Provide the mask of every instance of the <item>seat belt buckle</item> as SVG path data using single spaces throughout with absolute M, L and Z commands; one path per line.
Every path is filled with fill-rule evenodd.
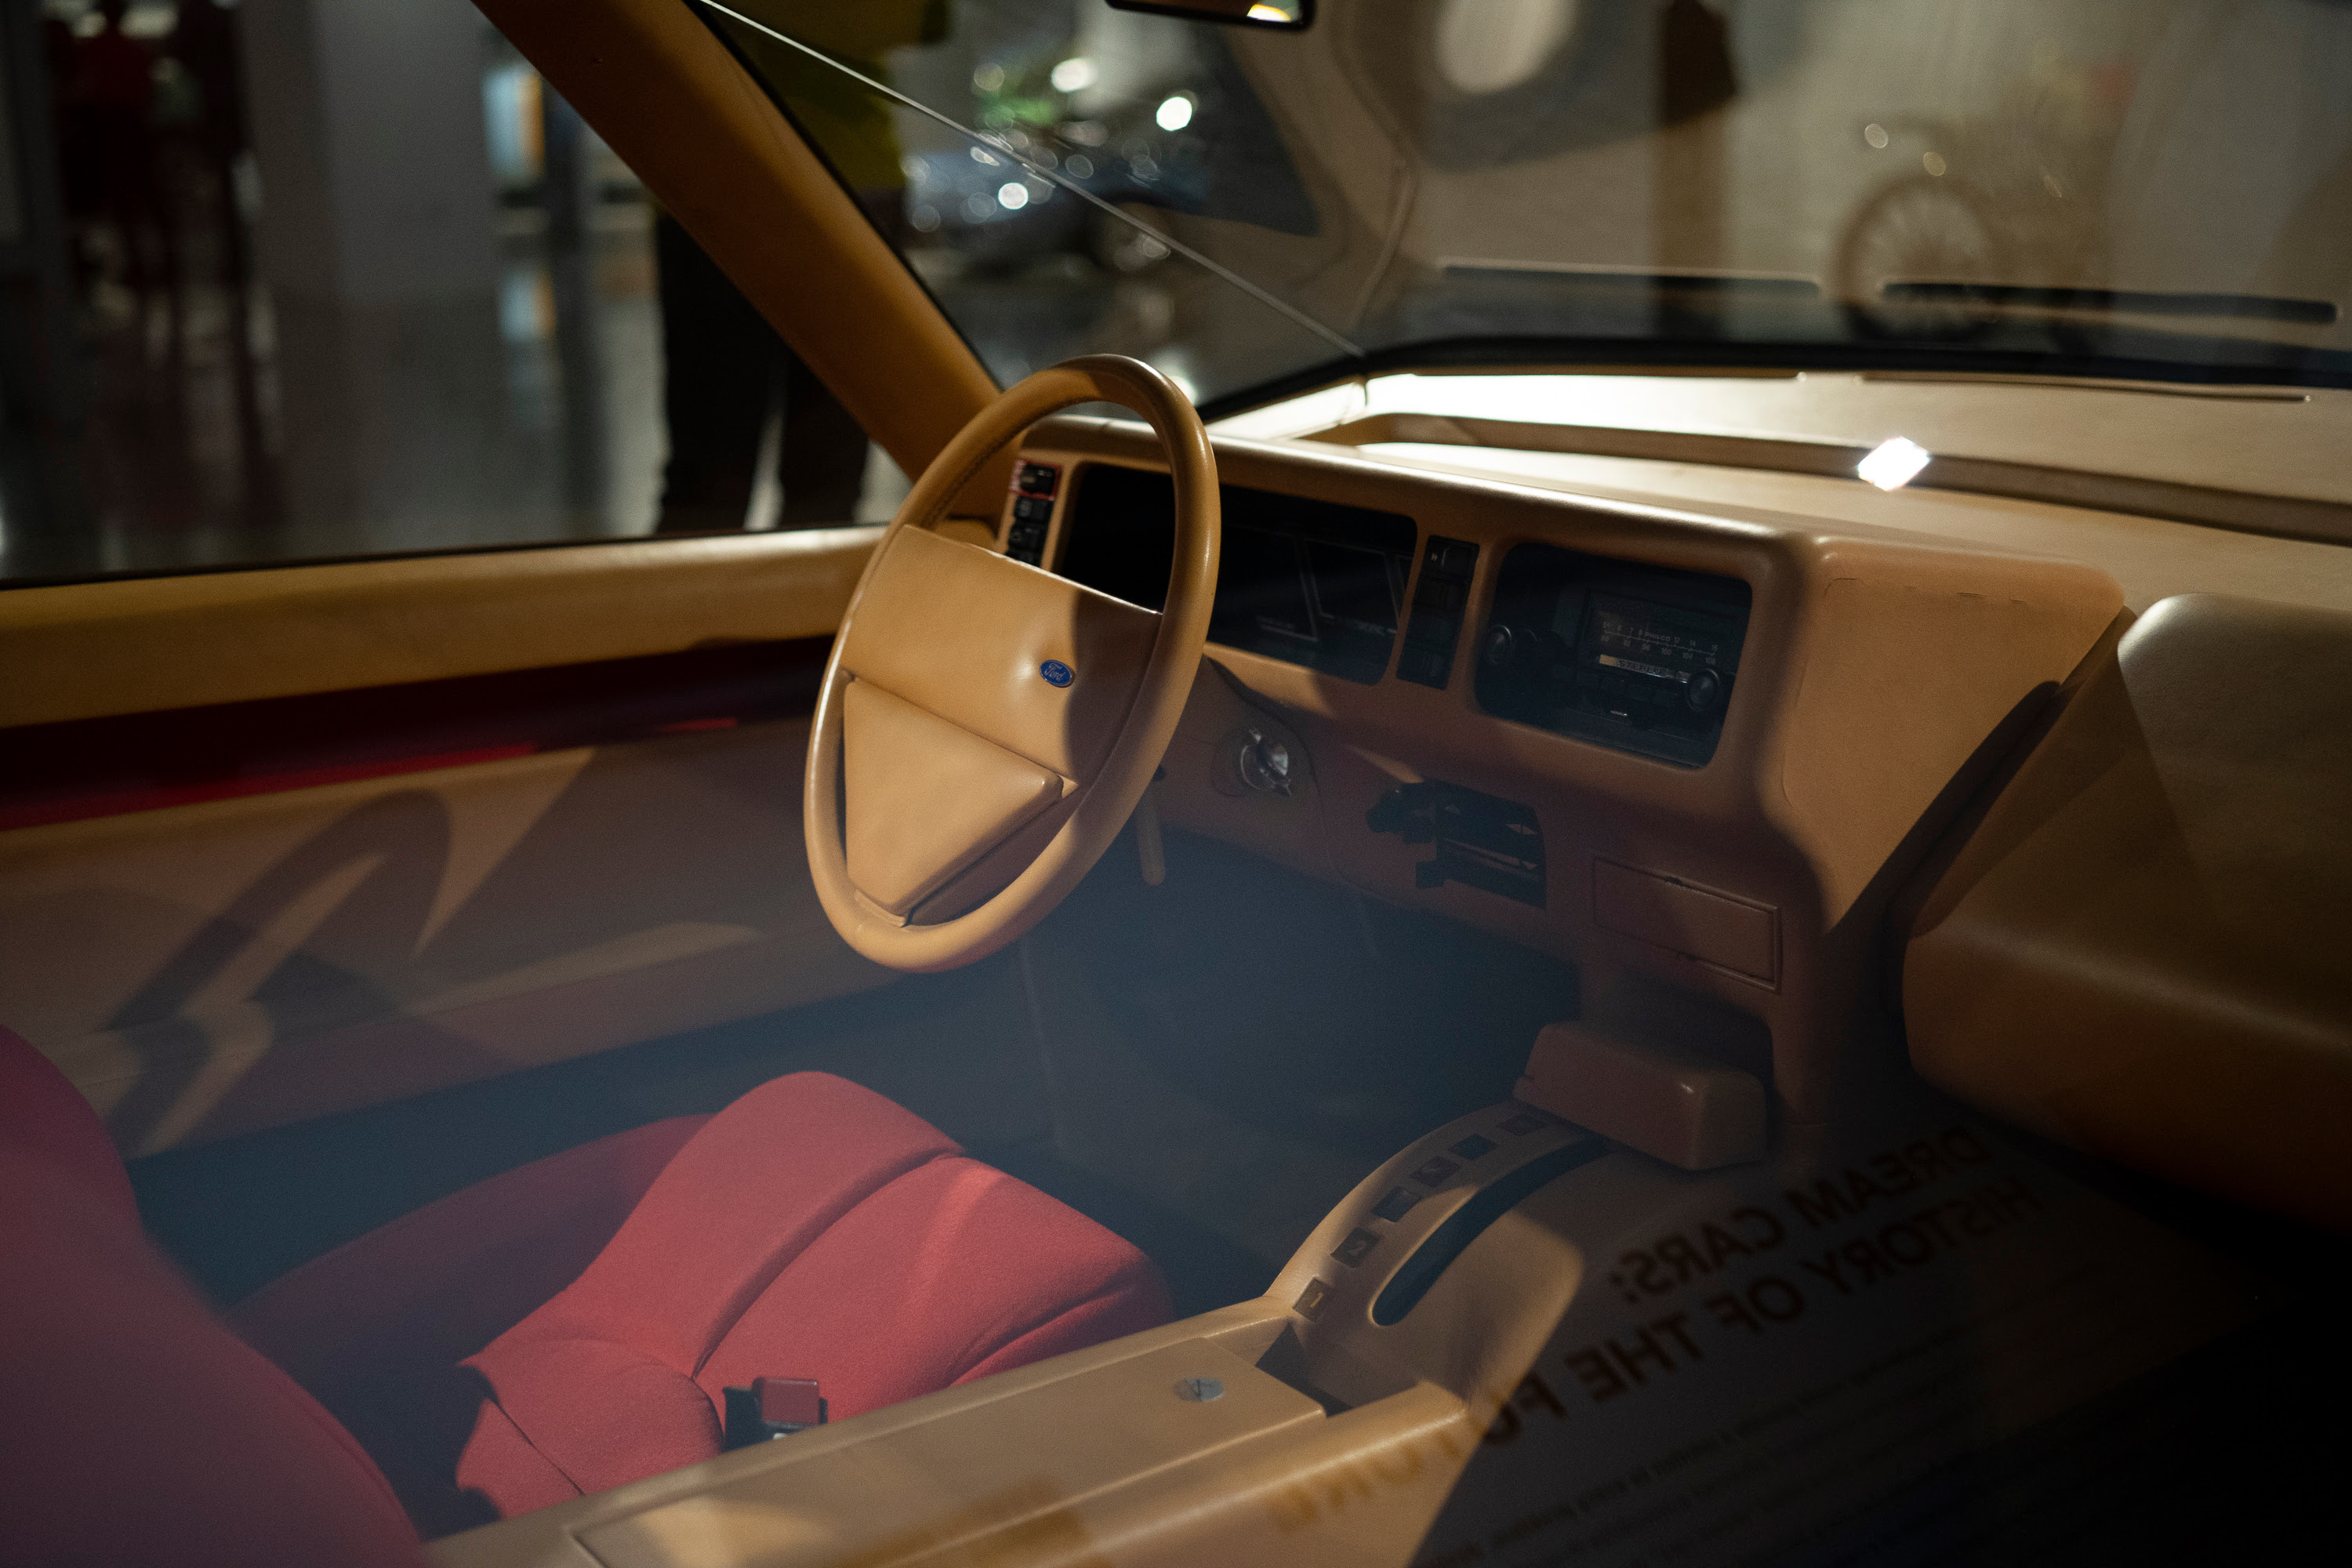
M 815 1379 L 763 1377 L 753 1380 L 749 1388 L 726 1387 L 723 1391 L 725 1410 L 724 1449 L 730 1451 L 790 1436 L 827 1422 L 828 1409 Z

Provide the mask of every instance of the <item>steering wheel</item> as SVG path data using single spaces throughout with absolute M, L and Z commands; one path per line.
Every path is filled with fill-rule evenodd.
M 987 405 L 928 467 L 876 547 L 838 629 L 815 709 L 804 780 L 804 832 L 814 883 L 827 917 L 855 951 L 893 969 L 929 973 L 975 962 L 1015 940 L 1054 908 L 1091 868 L 1135 809 L 1168 748 L 1197 671 L 1210 619 L 1220 552 L 1220 497 L 1213 457 L 1197 411 L 1167 376 L 1136 359 L 1104 355 L 1079 358 L 1026 377 Z M 1175 544 L 1164 609 L 1156 614 L 931 530 L 982 467 L 1044 416 L 1095 400 L 1119 404 L 1148 419 L 1160 441 L 1174 482 Z

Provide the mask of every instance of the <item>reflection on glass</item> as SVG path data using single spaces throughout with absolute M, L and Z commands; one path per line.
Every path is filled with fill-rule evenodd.
M 2225 8 L 2010 0 L 1955 9 L 1924 0 L 1744 6 L 1698 0 L 1601 6 L 1573 0 L 1354 0 L 1299 31 L 1225 27 L 1078 1 L 1051 10 L 1013 0 L 958 0 L 940 33 L 862 53 L 826 37 L 824 9 L 743 0 L 728 7 L 857 67 L 902 174 L 907 258 L 1002 379 L 1087 349 L 1135 353 L 1181 374 L 1211 401 L 1360 369 L 1368 358 L 1633 361 L 1704 343 L 1719 359 L 1841 355 L 1841 362 L 2327 379 L 2352 373 L 2352 8 L 2273 0 Z M 787 107 L 845 171 L 862 158 L 825 67 L 719 18 Z M 1018 206 L 976 151 L 1028 174 Z
M 1857 466 L 1857 474 L 1863 480 L 1884 490 L 1894 490 L 1906 485 L 1925 468 L 1931 457 L 1927 451 L 1906 437 L 1895 437 L 1885 441 L 1864 457 Z

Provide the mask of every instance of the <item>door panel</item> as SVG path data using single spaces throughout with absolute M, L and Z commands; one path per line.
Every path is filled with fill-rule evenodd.
M 0 772 L 0 1017 L 58 1061 L 100 1110 L 126 1154 L 149 1153 L 836 995 L 887 978 L 838 941 L 808 883 L 799 790 L 814 675 L 877 529 L 383 561 L 16 590 L 1 594 Z
M 100 1110 L 128 1155 L 225 1136 L 840 994 L 888 977 L 839 942 L 810 888 L 798 823 L 805 721 L 782 721 L 58 824 L 0 836 L 0 1016 L 61 1065 Z
M 881 529 L 858 528 L 509 550 L 16 588 L 0 593 L 0 743 L 17 727 L 647 656 L 732 642 L 831 636 Z

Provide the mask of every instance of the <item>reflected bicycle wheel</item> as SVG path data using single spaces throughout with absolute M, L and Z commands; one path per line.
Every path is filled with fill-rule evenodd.
M 1842 310 L 1857 337 L 1956 342 L 1979 338 L 2000 320 L 2000 309 L 1976 290 L 2004 279 L 2009 249 L 1988 201 L 1969 185 L 1949 178 L 1919 174 L 1880 190 L 1857 209 L 1840 244 L 1834 279 Z

